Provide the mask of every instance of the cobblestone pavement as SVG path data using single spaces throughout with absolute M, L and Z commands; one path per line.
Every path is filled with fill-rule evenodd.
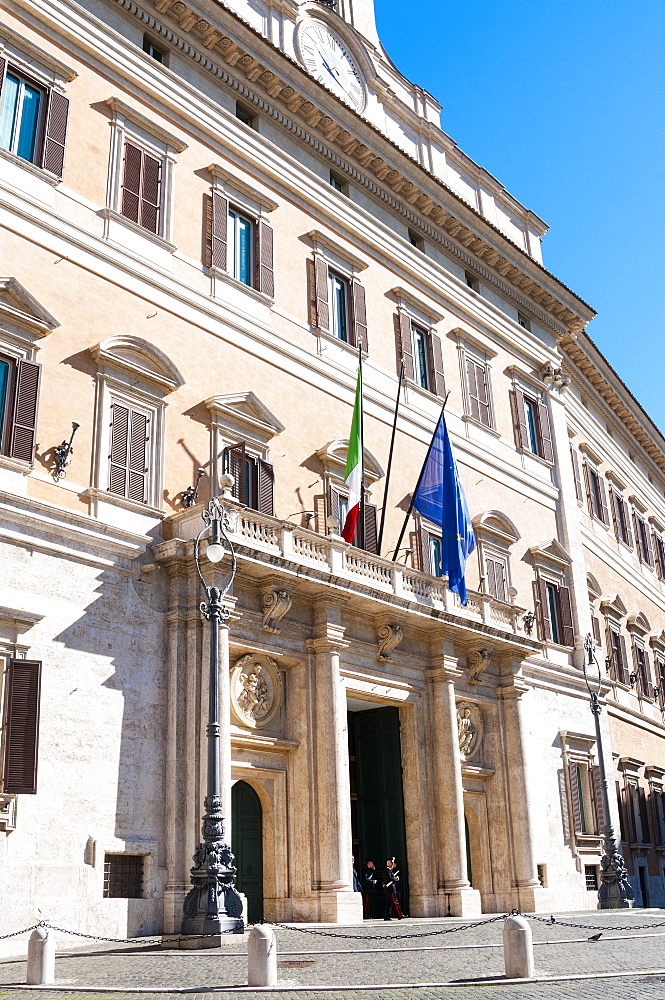
M 154 946 L 98 947 L 65 952 L 74 939 L 57 933 L 56 988 L 21 990 L 26 974 L 25 960 L 0 960 L 0 999 L 48 998 L 52 1000 L 98 1000 L 116 997 L 125 1000 L 166 1000 L 168 994 L 237 1000 L 254 997 L 266 1000 L 432 1000 L 439 997 L 473 996 L 474 1000 L 557 1000 L 597 998 L 604 1000 L 665 1000 L 665 910 L 562 914 L 553 925 L 530 920 L 534 938 L 536 977 L 594 976 L 590 979 L 512 985 L 501 980 L 503 972 L 502 921 L 469 924 L 456 920 L 405 920 L 386 928 L 382 920 L 344 928 L 313 925 L 277 929 L 279 990 L 257 991 L 246 988 L 246 937 L 231 937 L 219 951 L 166 951 Z M 587 940 L 597 927 L 604 927 L 600 941 Z M 642 931 L 638 925 L 662 922 L 664 926 Z M 583 928 L 565 926 L 560 921 L 582 924 Z M 497 980 L 480 986 L 471 980 Z

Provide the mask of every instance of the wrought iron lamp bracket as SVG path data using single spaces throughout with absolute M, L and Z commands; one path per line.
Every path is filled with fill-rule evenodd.
M 80 426 L 80 422 L 72 421 L 72 430 L 69 441 L 64 440 L 60 445 L 56 446 L 54 459 L 56 468 L 53 477 L 56 480 L 65 478 L 66 474 L 65 468 L 71 463 L 71 457 L 73 454 L 73 439 L 76 432 Z

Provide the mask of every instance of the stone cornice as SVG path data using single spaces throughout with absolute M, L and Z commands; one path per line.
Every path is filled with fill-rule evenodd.
M 577 370 L 601 397 L 613 413 L 623 424 L 644 451 L 660 470 L 665 474 L 665 447 L 659 447 L 658 440 L 663 441 L 662 435 L 642 408 L 587 335 L 568 334 L 558 340 L 561 349 L 575 365 Z
M 113 0 L 208 71 L 217 76 L 355 178 L 457 258 L 475 267 L 483 277 L 528 309 L 543 324 L 557 332 L 582 329 L 595 313 L 589 306 L 443 182 L 309 76 L 294 60 L 270 43 L 234 12 L 224 7 L 222 15 L 247 37 L 241 44 L 184 0 L 151 0 L 157 12 L 172 17 L 192 42 L 183 39 L 140 8 L 131 0 Z M 257 93 L 238 82 L 241 76 L 291 113 L 291 120 Z M 238 74 L 234 79 L 205 55 L 206 48 L 211 55 L 219 56 Z M 248 50 L 258 44 L 273 49 L 261 60 Z M 357 138 L 358 131 L 371 134 L 371 146 Z M 335 117 L 318 104 L 335 104 Z M 302 129 L 294 119 L 301 119 L 311 132 Z M 317 104 L 301 91 L 314 93 Z M 297 86 L 288 78 L 298 75 Z

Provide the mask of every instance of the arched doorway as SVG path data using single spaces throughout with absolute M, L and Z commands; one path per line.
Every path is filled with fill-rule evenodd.
M 249 784 L 243 781 L 237 781 L 232 788 L 232 848 L 237 868 L 236 888 L 247 897 L 248 923 L 255 923 L 263 919 L 263 887 L 262 810 L 259 796 Z

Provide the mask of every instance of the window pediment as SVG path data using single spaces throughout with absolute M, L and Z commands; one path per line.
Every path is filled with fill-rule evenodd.
M 237 202 L 247 208 L 257 216 L 270 213 L 278 207 L 278 203 L 241 180 L 217 164 L 211 164 L 208 169 L 213 179 L 213 187 L 222 193 L 231 201 Z
M 338 439 L 330 442 L 316 453 L 324 468 L 326 474 L 343 479 L 349 442 L 349 439 Z M 383 468 L 369 450 L 364 448 L 364 476 L 366 484 L 377 481 L 385 475 Z
M 607 596 L 601 601 L 600 606 L 601 612 L 605 615 L 617 619 L 625 617 L 628 613 L 626 606 L 618 594 Z
M 61 324 L 14 276 L 0 277 L 0 316 L 6 325 L 14 328 L 18 332 L 26 331 L 39 338 L 46 336 Z
M 348 249 L 318 230 L 314 229 L 308 232 L 307 236 L 311 241 L 315 251 L 319 253 L 334 266 L 338 266 L 352 274 L 359 273 L 368 267 L 367 262 L 359 258 Z
M 589 597 L 592 600 L 597 600 L 602 595 L 602 589 L 594 575 L 590 573 L 587 573 L 587 585 Z
M 152 388 L 158 388 L 164 395 L 182 386 L 185 381 L 181 373 L 169 358 L 157 347 L 140 338 L 128 336 L 113 336 L 90 348 L 91 353 L 99 365 L 100 373 L 105 374 L 118 372 L 131 375 Z
M 490 345 L 488 341 L 483 340 L 478 336 L 463 328 L 459 327 L 449 331 L 448 336 L 457 341 L 458 348 L 464 349 L 465 347 L 470 348 L 481 356 L 486 360 L 490 360 L 497 356 L 497 351 Z
M 159 142 L 170 153 L 180 153 L 187 149 L 187 144 L 118 98 L 114 96 L 107 99 L 105 103 L 111 111 L 113 116 L 113 122 L 121 126 L 128 122 L 133 126 Z
M 665 652 L 665 630 L 663 630 L 659 633 L 652 634 L 649 641 L 652 647 L 660 652 Z
M 640 635 L 644 636 L 651 632 L 651 626 L 646 616 L 643 612 L 633 612 L 627 616 L 627 627 L 631 632 L 635 632 Z
M 413 315 L 414 319 L 423 323 L 429 326 L 434 326 L 444 318 L 443 313 L 439 312 L 433 308 L 426 302 L 414 295 L 408 290 L 400 286 L 397 286 L 390 290 L 397 302 L 398 307 L 406 310 L 409 314 Z
M 557 539 L 553 539 L 548 542 L 544 542 L 539 545 L 531 547 L 529 551 L 535 564 L 540 565 L 549 565 L 561 571 L 572 563 L 572 559 L 565 549 Z
M 506 545 L 511 545 L 520 539 L 521 535 L 511 520 L 499 510 L 489 510 L 475 516 L 472 521 L 477 538 L 484 536 L 500 542 Z
M 213 396 L 204 401 L 216 426 L 222 425 L 231 432 L 265 447 L 270 440 L 286 428 L 268 407 L 252 390 Z

